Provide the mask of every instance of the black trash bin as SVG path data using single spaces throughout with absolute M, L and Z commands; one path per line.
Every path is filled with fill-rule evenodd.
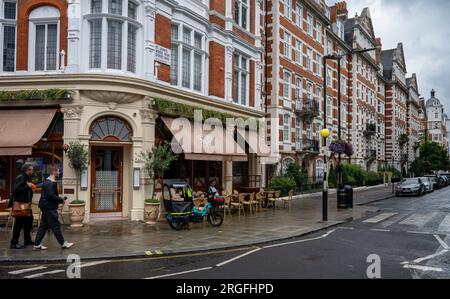
M 337 199 L 338 209 L 346 209 L 353 208 L 353 188 L 348 185 L 344 185 L 337 189 Z

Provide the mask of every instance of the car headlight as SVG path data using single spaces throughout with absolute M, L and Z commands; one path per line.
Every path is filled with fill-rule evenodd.
M 415 186 L 417 187 L 413 187 L 412 190 L 414 191 L 418 191 L 420 188 L 420 186 Z

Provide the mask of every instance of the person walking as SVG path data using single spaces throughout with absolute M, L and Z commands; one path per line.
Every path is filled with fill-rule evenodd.
M 34 185 L 31 181 L 31 177 L 34 171 L 34 166 L 26 162 L 21 169 L 21 173 L 15 178 L 12 191 L 13 202 L 29 204 L 31 205 L 32 201 Z M 34 244 L 31 238 L 31 233 L 33 221 L 32 213 L 30 208 L 28 216 L 15 217 L 15 219 L 12 238 L 10 244 L 10 249 L 22 249 L 29 245 L 34 245 Z M 19 244 L 19 240 L 22 229 L 24 230 L 24 245 Z
M 73 246 L 75 244 L 65 241 L 62 233 L 57 210 L 60 203 L 63 204 L 66 198 L 61 198 L 58 193 L 58 189 L 56 179 L 59 177 L 60 173 L 59 167 L 51 166 L 50 169 L 50 175 L 42 186 L 41 198 L 39 202 L 39 208 L 41 209 L 42 213 L 40 225 L 37 232 L 35 240 L 33 250 L 37 251 L 40 250 L 45 250 L 48 248 L 41 244 L 46 232 L 50 229 L 52 230 L 56 238 L 62 249 L 67 249 Z

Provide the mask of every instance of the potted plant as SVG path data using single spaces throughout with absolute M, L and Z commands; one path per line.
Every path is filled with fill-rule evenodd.
M 160 212 L 160 200 L 158 199 L 146 199 L 145 202 L 144 208 L 144 212 L 145 220 L 147 224 L 153 224 L 157 222 L 158 216 Z
M 161 144 L 151 149 L 153 150 L 142 154 L 142 158 L 144 162 L 144 168 L 147 173 L 153 180 L 153 184 L 152 193 L 150 199 L 153 200 L 155 199 L 155 193 L 156 183 L 158 179 L 161 181 L 161 185 L 163 185 L 163 180 L 164 172 L 168 170 L 171 164 L 176 158 L 171 149 L 169 144 Z M 161 212 L 160 206 L 158 207 L 159 212 L 156 220 L 160 218 Z M 159 204 L 162 203 L 158 199 Z
M 71 223 L 71 227 L 79 227 L 83 226 L 83 222 L 85 214 L 85 201 L 79 199 L 79 195 L 78 193 L 81 174 L 82 171 L 87 168 L 88 162 L 88 157 L 89 153 L 85 146 L 79 143 L 75 142 L 70 144 L 67 150 L 67 155 L 69 162 L 70 167 L 74 170 L 76 178 L 75 196 L 75 200 L 69 203 L 69 214 Z

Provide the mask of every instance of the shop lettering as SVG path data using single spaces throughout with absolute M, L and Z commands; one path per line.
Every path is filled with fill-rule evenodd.
M 205 297 L 208 296 L 210 290 L 210 286 L 192 286 L 188 285 L 185 283 L 184 282 L 182 286 L 177 286 L 177 291 L 176 289 L 177 294 L 199 294 L 205 296 Z

